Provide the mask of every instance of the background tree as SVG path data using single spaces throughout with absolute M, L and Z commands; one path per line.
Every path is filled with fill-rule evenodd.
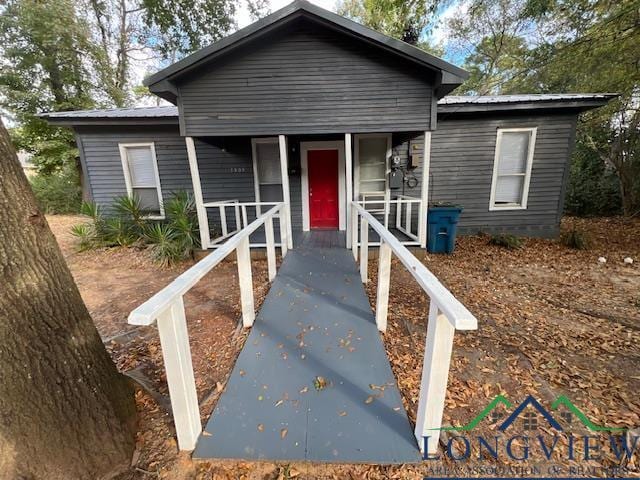
M 473 75 L 461 90 L 479 94 L 494 93 L 599 92 L 618 92 L 621 96 L 605 107 L 583 115 L 579 126 L 577 154 L 574 158 L 570 190 L 573 199 L 566 206 L 590 205 L 590 199 L 601 195 L 594 187 L 603 184 L 612 172 L 616 175 L 623 211 L 630 216 L 640 211 L 640 161 L 639 157 L 640 115 L 640 2 L 636 0 L 611 1 L 559 0 L 552 1 L 526 0 L 487 2 L 483 0 L 473 0 L 464 15 L 457 15 L 449 23 L 449 37 L 459 44 L 466 46 L 465 66 Z M 587 151 L 592 162 L 597 158 L 602 167 L 580 171 Z M 589 181 L 583 179 L 586 172 L 596 176 Z M 599 213 L 610 213 L 612 209 L 606 208 Z M 588 213 L 580 210 L 570 210 L 574 213 Z
M 0 122 L 0 269 L 3 273 L 3 290 L 0 299 L 0 367 L 2 380 L 0 384 L 0 468 L 3 478 L 89 479 L 103 477 L 128 467 L 135 444 L 135 406 L 132 387 L 116 370 L 90 317 L 54 237 L 37 205 L 4 127 Z
M 413 45 L 418 45 L 438 6 L 440 0 L 341 0 L 337 6 L 337 12 L 341 15 L 355 20 L 362 24 L 382 33 L 399 39 Z

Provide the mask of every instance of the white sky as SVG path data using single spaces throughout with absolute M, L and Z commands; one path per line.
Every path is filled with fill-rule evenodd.
M 240 29 L 252 23 L 250 19 L 248 8 L 245 2 L 241 2 L 237 9 L 236 20 Z M 310 0 L 310 2 L 328 10 L 333 11 L 335 10 L 336 0 Z M 271 12 L 274 12 L 287 5 L 293 1 L 291 0 L 271 0 L 269 3 Z

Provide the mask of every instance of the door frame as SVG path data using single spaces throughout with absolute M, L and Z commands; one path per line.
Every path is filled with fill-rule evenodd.
M 310 231 L 309 192 L 308 169 L 308 151 L 313 150 L 338 150 L 338 187 L 339 219 L 339 230 L 343 232 L 346 228 L 346 181 L 345 156 L 344 141 L 338 140 L 333 141 L 313 141 L 300 143 L 301 169 L 301 195 L 303 226 L 303 231 Z

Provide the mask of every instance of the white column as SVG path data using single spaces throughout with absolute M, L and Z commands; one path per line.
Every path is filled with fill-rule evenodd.
M 421 199 L 418 228 L 418 235 L 421 247 L 426 249 L 427 241 L 427 215 L 428 209 L 429 177 L 431 153 L 431 131 L 424 131 L 424 146 L 423 155 L 422 174 Z
M 157 323 L 166 373 L 179 450 L 193 450 L 202 429 L 189 342 L 183 301 L 181 296 L 157 318 Z
M 288 169 L 288 162 L 287 143 L 285 135 L 279 135 L 279 141 L 280 159 L 283 194 L 283 200 L 285 204 L 285 209 L 284 214 L 287 218 L 286 225 L 287 223 L 287 245 L 289 249 L 293 248 L 292 237 L 292 224 L 291 219 L 290 196 Z
M 455 329 L 444 314 L 440 312 L 436 304 L 431 299 L 430 306 L 425 351 L 415 430 L 415 435 L 421 450 L 424 450 L 424 437 L 429 435 L 428 454 L 435 454 L 438 448 L 438 443 L 444 408 L 450 363 Z
M 201 245 L 202 249 L 208 249 L 210 246 L 210 237 L 208 219 L 206 209 L 204 205 L 198 166 L 195 145 L 192 137 L 185 137 L 191 176 L 193 187 L 193 192 L 196 208 L 200 233 Z
M 392 251 L 388 244 L 381 239 L 380 241 L 378 273 L 378 283 L 376 301 L 376 322 L 378 330 L 382 332 L 386 332 L 388 311 L 390 280 Z
M 351 248 L 352 237 L 351 232 L 352 227 L 349 219 L 351 219 L 351 203 L 353 199 L 352 162 L 352 135 L 346 132 L 344 145 L 345 149 L 345 173 L 346 195 L 345 194 L 346 202 L 346 210 L 345 208 L 346 216 L 346 247 Z

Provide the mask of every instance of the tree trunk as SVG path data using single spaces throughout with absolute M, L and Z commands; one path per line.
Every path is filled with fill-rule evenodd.
M 0 121 L 0 427 L 0 479 L 92 479 L 109 477 L 128 467 L 135 444 L 135 404 L 132 387 L 117 370 L 105 348 L 88 312 L 48 224 L 36 205 L 34 197 L 11 145 L 7 132 Z

